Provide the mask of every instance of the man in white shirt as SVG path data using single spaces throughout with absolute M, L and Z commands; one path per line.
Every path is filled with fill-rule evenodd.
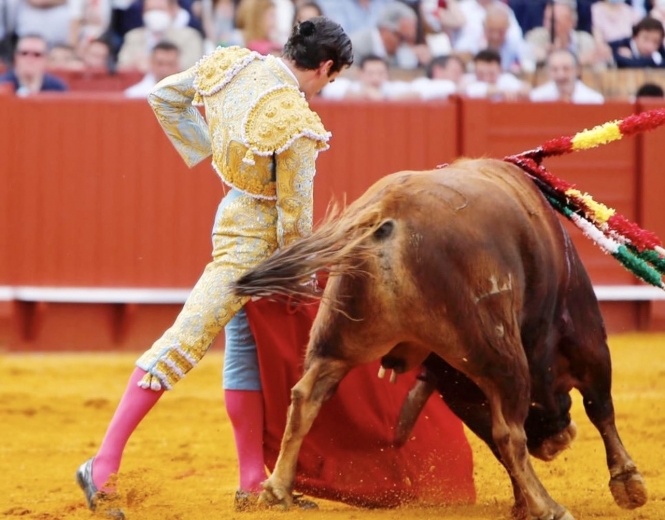
M 421 64 L 426 64 L 431 58 L 431 54 L 426 44 L 416 44 L 418 19 L 415 11 L 405 4 L 398 1 L 392 1 L 384 5 L 378 16 L 376 25 L 350 34 L 353 45 L 354 61 L 359 62 L 367 55 L 376 55 L 385 59 L 390 67 L 397 67 L 405 69 L 415 69 Z
M 506 6 L 501 0 L 465 0 L 459 3 L 460 8 L 466 21 L 460 30 L 455 33 L 453 40 L 453 48 L 455 52 L 474 54 L 479 50 L 478 43 L 483 39 L 484 31 L 483 25 L 488 7 L 497 5 Z M 508 8 L 510 21 L 506 36 L 507 41 L 511 44 L 518 42 L 523 39 L 523 33 L 512 10 Z
M 141 81 L 127 88 L 124 92 L 125 96 L 131 98 L 146 98 L 155 85 L 164 78 L 181 71 L 180 64 L 180 50 L 176 45 L 168 41 L 161 41 L 155 45 L 151 53 L 149 64 L 149 69 Z
M 458 86 L 464 76 L 466 68 L 464 63 L 457 55 L 435 56 L 426 67 L 426 77 L 414 79 L 411 83 L 411 87 L 419 96 L 423 100 L 445 99 L 458 92 Z
M 367 55 L 360 61 L 357 80 L 351 80 L 347 78 L 337 78 L 334 83 L 330 83 L 320 92 L 323 99 L 352 99 L 368 101 L 376 101 L 406 99 L 418 99 L 419 97 L 411 88 L 410 83 L 402 81 L 391 81 L 389 77 L 389 70 L 386 60 L 376 55 Z
M 527 98 L 531 87 L 510 72 L 502 72 L 501 65 L 501 58 L 497 50 L 485 49 L 476 54 L 473 61 L 474 73 L 466 76 L 462 81 L 461 93 L 472 98 L 485 98 L 494 101 L 512 101 Z
M 321 7 L 324 15 L 334 20 L 341 25 L 347 34 L 352 34 L 361 30 L 375 27 L 377 23 L 380 12 L 390 0 L 317 0 L 317 4 Z
M 556 101 L 563 101 L 581 104 L 601 104 L 605 101 L 603 95 L 584 84 L 579 78 L 580 68 L 576 56 L 570 51 L 566 49 L 560 49 L 552 52 L 547 58 L 547 67 L 550 81 L 532 90 L 530 94 L 530 100 L 535 102 Z

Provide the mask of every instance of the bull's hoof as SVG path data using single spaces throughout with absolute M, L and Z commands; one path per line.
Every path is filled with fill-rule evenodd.
M 562 512 L 556 516 L 555 515 L 555 520 L 575 520 L 573 516 L 569 511 L 564 508 Z
M 621 507 L 627 509 L 634 509 L 643 506 L 647 501 L 648 495 L 645 483 L 640 473 L 635 469 L 611 477 L 609 484 L 610 490 L 616 503 Z
M 539 516 L 531 518 L 533 520 L 575 520 L 571 513 L 568 510 L 561 506 L 557 506 L 555 510 L 551 511 Z
M 293 498 L 290 492 L 289 492 L 281 486 L 275 485 L 270 478 L 261 484 L 264 489 L 261 493 L 258 501 L 259 505 L 266 507 L 280 507 L 285 510 L 288 510 L 291 506 L 293 502 Z
M 558 456 L 561 452 L 570 447 L 577 435 L 577 428 L 575 423 L 572 420 L 569 425 L 560 432 L 544 440 L 542 444 L 537 448 L 530 451 L 531 455 L 541 460 L 549 462 Z
M 557 505 L 554 510 L 551 510 L 539 516 L 534 516 L 530 515 L 526 508 L 526 504 L 521 504 L 519 505 L 515 504 L 510 511 L 511 515 L 514 520 L 576 520 L 564 506 Z

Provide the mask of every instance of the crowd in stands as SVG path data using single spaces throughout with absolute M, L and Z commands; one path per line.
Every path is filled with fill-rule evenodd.
M 456 95 L 495 100 L 567 101 L 577 103 L 601 103 L 610 96 L 595 79 L 625 69 L 663 71 L 645 79 L 646 88 L 629 94 L 659 96 L 665 83 L 665 0 L 159 0 L 4 0 L 0 14 L 0 83 L 11 86 L 18 96 L 44 91 L 80 90 L 97 78 L 120 78 L 111 89 L 122 89 L 128 97 L 144 97 L 161 78 L 190 67 L 218 46 L 240 45 L 264 54 L 279 55 L 294 23 L 323 14 L 339 22 L 353 39 L 355 65 L 322 91 L 321 96 L 328 99 L 393 100 L 413 99 L 434 100 Z

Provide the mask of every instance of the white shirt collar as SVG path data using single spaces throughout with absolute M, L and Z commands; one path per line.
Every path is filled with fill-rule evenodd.
M 278 60 L 277 61 L 283 68 L 293 79 L 296 84 L 296 85 L 300 86 L 299 82 L 297 78 L 291 69 L 286 65 L 281 57 L 276 59 Z

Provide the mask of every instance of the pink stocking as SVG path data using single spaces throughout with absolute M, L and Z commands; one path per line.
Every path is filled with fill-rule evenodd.
M 93 464 L 93 481 L 97 489 L 109 492 L 114 490 L 104 485 L 112 474 L 117 474 L 119 470 L 123 452 L 128 440 L 141 421 L 152 408 L 161 396 L 165 390 L 156 391 L 149 389 L 139 388 L 138 383 L 146 373 L 143 369 L 136 368 L 130 377 L 128 385 L 116 410 Z
M 238 460 L 241 490 L 251 492 L 257 492 L 262 490 L 260 483 L 266 479 L 266 474 L 263 450 L 264 411 L 262 391 L 225 390 L 225 401 L 226 409 L 232 424 L 235 440 Z

